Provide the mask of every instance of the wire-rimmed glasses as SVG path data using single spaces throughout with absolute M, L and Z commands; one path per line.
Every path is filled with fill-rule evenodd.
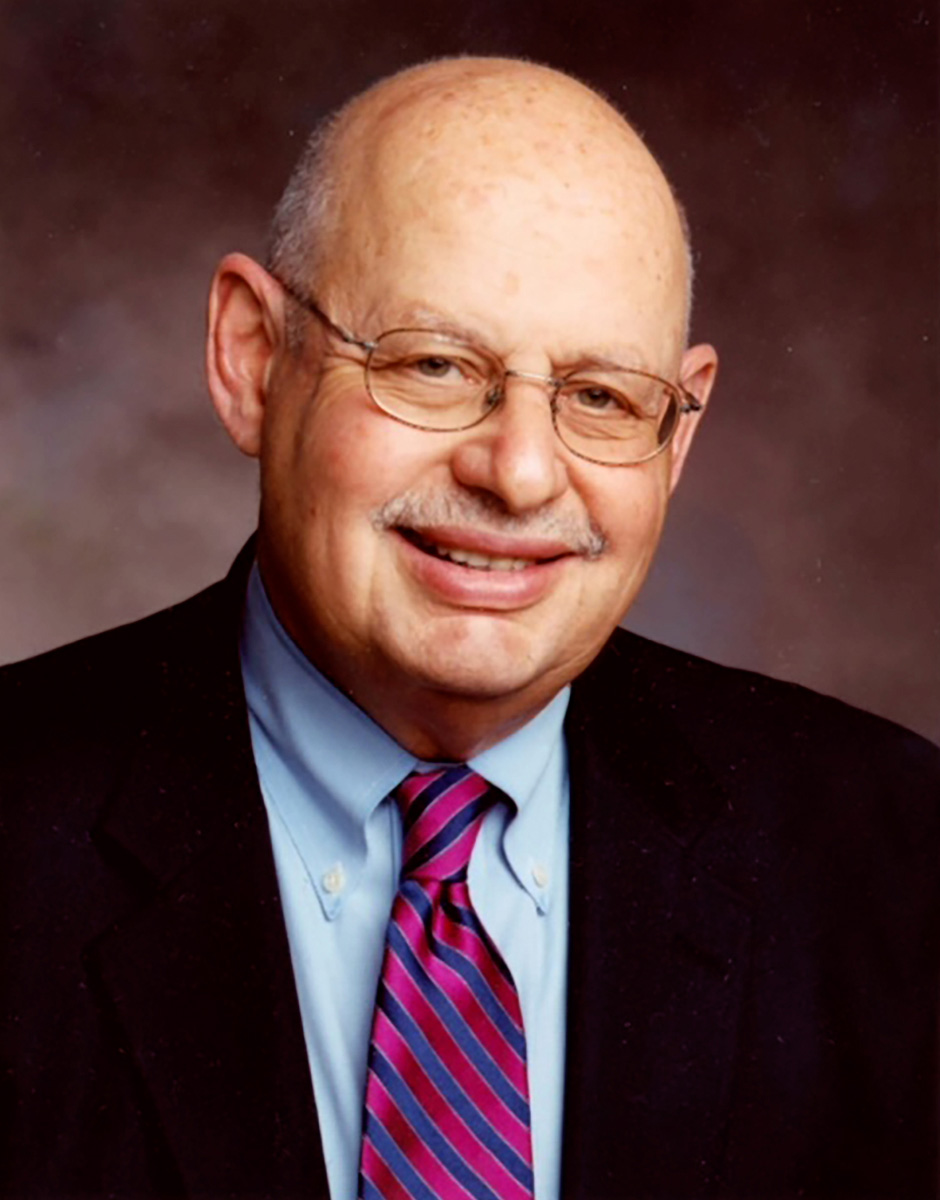
M 404 328 L 388 330 L 372 341 L 357 338 L 335 322 L 312 300 L 278 279 L 285 292 L 343 342 L 365 351 L 364 373 L 367 391 L 376 405 L 389 416 L 409 426 L 428 431 L 451 432 L 469 429 L 486 419 L 503 402 L 507 379 L 516 378 L 544 384 L 549 390 L 552 419 L 559 439 L 572 453 L 593 463 L 615 466 L 639 465 L 654 458 L 668 446 L 682 415 L 700 411 L 702 403 L 682 387 L 643 370 L 616 366 L 595 366 L 556 377 L 511 370 L 490 350 L 436 331 Z

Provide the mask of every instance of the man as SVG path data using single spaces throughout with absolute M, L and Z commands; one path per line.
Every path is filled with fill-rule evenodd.
M 279 208 L 269 270 L 237 253 L 219 264 L 210 295 L 208 370 L 214 405 L 237 447 L 261 461 L 260 531 L 224 583 L 166 613 L 4 673 L 10 737 L 2 783 L 10 935 L 4 967 L 5 1189 L 15 1195 L 372 1196 L 920 1196 L 932 1194 L 938 755 L 915 735 L 798 688 L 719 668 L 614 631 L 642 582 L 717 368 L 710 345 L 686 346 L 691 261 L 679 211 L 663 174 L 630 127 L 598 96 L 556 71 L 508 60 L 463 59 L 414 68 L 358 97 L 314 139 Z M 414 839 L 439 780 L 477 807 L 461 831 L 463 864 L 438 878 L 414 868 Z M 489 983 L 485 997 L 454 981 L 461 965 Z

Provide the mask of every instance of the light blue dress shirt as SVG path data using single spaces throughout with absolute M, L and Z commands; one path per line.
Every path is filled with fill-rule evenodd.
M 387 923 L 397 888 L 401 853 L 400 816 L 388 793 L 420 763 L 318 672 L 292 641 L 273 612 L 256 566 L 249 580 L 241 653 L 253 749 L 266 808 L 299 1000 L 332 1200 L 355 1200 L 368 1048 Z M 515 801 L 516 813 L 501 804 L 487 815 L 469 866 L 469 886 L 475 909 L 505 958 L 518 988 L 527 1040 L 536 1198 L 554 1200 L 559 1196 L 564 1072 L 568 886 L 568 780 L 562 725 L 568 701 L 567 688 L 524 727 L 470 761 L 471 766 Z

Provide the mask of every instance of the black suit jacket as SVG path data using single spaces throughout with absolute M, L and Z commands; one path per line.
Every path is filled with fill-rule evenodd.
M 570 952 L 563 1190 L 565 1197 L 919 1197 L 933 1194 L 937 915 L 937 751 L 912 733 L 804 690 L 710 664 L 619 632 L 573 689 L 566 729 L 572 794 Z M 7 739 L 0 766 L 0 878 L 6 926 L 0 963 L 3 1195 L 35 1196 L 319 1197 L 327 1191 L 305 1049 L 267 829 L 251 751 L 236 648 L 246 565 L 243 560 L 225 582 L 160 615 L 0 672 L 0 696 Z

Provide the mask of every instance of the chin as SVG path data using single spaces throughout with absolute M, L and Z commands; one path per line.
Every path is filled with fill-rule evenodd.
M 498 622 L 494 629 L 490 620 L 482 621 L 476 618 L 463 625 L 436 631 L 435 635 L 418 639 L 399 659 L 400 666 L 414 680 L 431 690 L 467 699 L 492 700 L 511 697 L 534 687 L 540 690 L 558 673 L 558 666 L 529 633 Z M 562 678 L 555 686 L 555 690 L 566 682 Z
M 456 663 L 423 664 L 423 671 L 415 677 L 430 691 L 461 700 L 495 701 L 509 698 L 523 692 L 536 681 L 531 672 L 518 668 L 514 669 L 512 664 L 503 664 L 496 670 L 489 664 L 470 664 L 462 662 Z

